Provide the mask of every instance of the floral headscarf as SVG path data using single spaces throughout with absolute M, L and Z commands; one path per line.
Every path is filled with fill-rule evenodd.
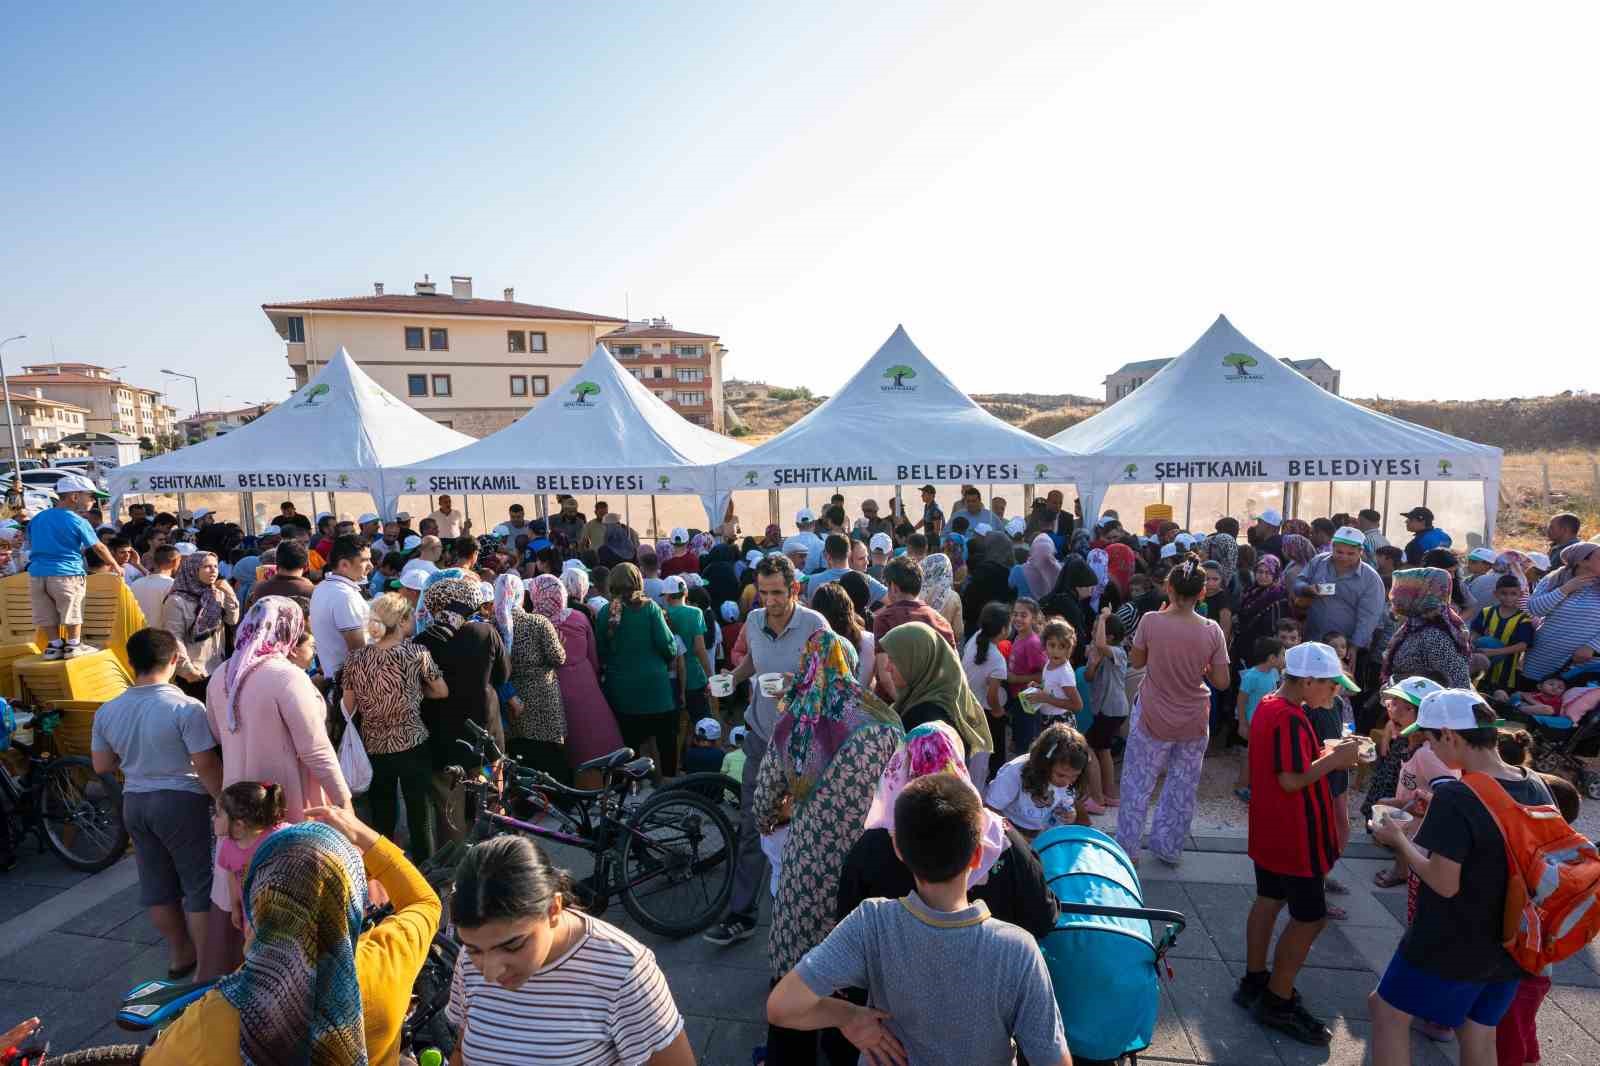
M 673 546 L 669 540 L 661 539 L 655 542 L 655 552 L 658 562 L 665 562 L 673 556 Z
M 710 551 L 715 546 L 715 540 L 709 533 L 703 532 L 691 537 L 690 546 L 691 550 L 697 555 L 702 555 Z
M 1133 549 L 1126 544 L 1118 542 L 1109 545 L 1105 550 L 1107 555 L 1110 578 L 1125 599 L 1130 595 L 1130 584 L 1137 567 L 1137 557 Z
M 188 639 L 194 641 L 202 640 L 216 631 L 222 622 L 224 601 L 223 594 L 214 581 L 211 585 L 203 584 L 198 577 L 199 570 L 208 563 L 216 564 L 218 560 L 214 553 L 206 551 L 195 551 L 184 558 L 175 576 L 169 594 L 195 600 L 197 608 Z
M 1281 549 L 1284 561 L 1298 564 L 1302 566 L 1308 564 L 1316 555 L 1315 547 L 1308 537 L 1297 533 L 1288 533 L 1281 536 Z
M 1282 580 L 1282 565 L 1278 557 L 1270 554 L 1264 554 L 1256 561 L 1255 570 L 1266 569 L 1272 575 L 1272 583 L 1264 587 L 1254 581 L 1254 570 L 1250 582 L 1244 590 L 1240 600 L 1240 622 L 1251 619 L 1277 602 L 1286 598 L 1287 593 Z
M 1074 530 L 1069 541 L 1068 552 L 1086 559 L 1088 553 L 1092 547 L 1092 535 L 1089 530 L 1080 526 Z
M 881 828 L 894 833 L 894 804 L 904 787 L 913 780 L 933 773 L 952 773 L 977 794 L 961 755 L 961 741 L 955 730 L 946 723 L 934 721 L 922 724 L 909 732 L 881 775 L 876 792 L 863 825 L 864 830 Z M 969 872 L 967 883 L 969 889 L 985 883 L 995 861 L 1009 844 L 1004 821 L 996 812 L 984 806 L 982 811 L 984 823 L 981 839 L 982 859 L 977 868 Z
M 1062 567 L 1055 557 L 1055 542 L 1048 534 L 1040 532 L 1030 543 L 1028 560 L 1023 564 L 1023 575 L 1033 597 L 1039 599 L 1049 594 L 1053 589 Z
M 428 585 L 423 593 L 421 602 L 426 606 L 429 617 L 426 631 L 442 641 L 449 641 L 463 625 L 476 614 L 479 604 L 479 582 L 475 576 L 445 577 Z
M 825 628 L 815 631 L 808 639 L 797 676 L 784 702 L 773 732 L 772 749 L 781 753 L 790 791 L 797 808 L 809 798 L 831 761 L 853 733 L 866 726 L 887 725 L 899 731 L 901 722 L 893 710 L 872 694 L 864 690 L 856 678 L 857 656 L 847 641 Z
M 1396 571 L 1393 575 L 1390 600 L 1393 613 L 1404 621 L 1384 655 L 1382 677 L 1390 677 L 1393 656 L 1407 636 L 1429 627 L 1441 628 L 1450 636 L 1463 656 L 1470 656 L 1472 648 L 1465 626 L 1451 604 L 1452 579 L 1449 571 L 1434 567 L 1422 567 Z
M 942 611 L 946 597 L 952 593 L 953 575 L 950 559 L 942 553 L 930 553 L 922 560 L 922 585 L 918 595 L 919 600 L 937 611 Z
M 513 570 L 499 575 L 494 582 L 494 616 L 496 624 L 507 647 L 513 644 L 515 615 L 516 610 L 522 607 L 525 589 L 523 581 Z
M 344 836 L 324 824 L 309 822 L 278 829 L 260 841 L 243 882 L 244 918 L 251 923 L 255 935 L 239 969 L 221 980 L 216 989 L 238 1012 L 240 1061 L 247 1066 L 366 1066 L 368 1058 L 355 953 L 366 906 L 367 878 L 360 854 Z
M 235 651 L 224 665 L 224 692 L 226 703 L 226 725 L 230 733 L 238 731 L 237 711 L 239 695 L 244 682 L 255 669 L 270 658 L 285 657 L 295 648 L 305 631 L 306 623 L 304 613 L 296 602 L 286 597 L 268 595 L 257 600 L 243 619 L 236 635 Z
M 418 598 L 415 610 L 414 633 L 419 635 L 427 629 L 433 617 L 427 603 L 427 590 L 439 582 L 459 578 L 472 578 L 475 582 L 476 576 L 461 568 L 453 567 L 441 570 L 436 569 L 430 573 L 424 583 L 422 594 Z
M 535 578 L 529 588 L 532 611 L 546 618 L 553 624 L 560 624 L 573 610 L 568 605 L 568 591 L 560 579 L 552 575 L 544 574 Z
M 1230 534 L 1219 531 L 1206 538 L 1206 543 L 1208 558 L 1218 563 L 1221 570 L 1224 587 L 1231 584 L 1237 571 L 1239 546 L 1237 538 Z
M 561 574 L 560 579 L 570 601 L 581 603 L 587 599 L 590 586 L 590 576 L 588 571 L 579 566 L 567 566 Z
M 1312 532 L 1310 524 L 1304 520 L 1291 518 L 1284 520 L 1280 527 L 1280 533 L 1285 535 L 1292 534 L 1309 538 Z
M 1087 562 L 1090 569 L 1096 576 L 1095 590 L 1091 598 L 1091 610 L 1098 612 L 1102 596 L 1110 580 L 1109 567 L 1109 558 L 1105 549 L 1093 548 L 1088 554 Z
M 1523 593 L 1528 592 L 1528 583 L 1525 570 L 1531 565 L 1532 561 L 1526 554 L 1516 550 L 1505 550 L 1498 555 L 1493 565 L 1494 571 L 1500 574 L 1512 574 L 1516 579 Z

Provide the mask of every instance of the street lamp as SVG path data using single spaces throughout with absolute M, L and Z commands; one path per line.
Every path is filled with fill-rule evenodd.
M 196 425 L 198 425 L 201 410 L 200 395 L 198 385 L 198 379 L 194 375 L 163 368 L 160 373 L 176 377 L 189 379 L 193 384 L 195 395 L 195 415 Z
M 22 500 L 22 490 L 20 459 L 20 453 L 8 377 L 4 369 L 3 356 L 0 356 L 0 380 L 3 384 L 6 413 L 13 458 L 13 468 L 15 480 L 15 489 L 19 502 Z M 5 345 L 17 340 L 26 339 L 26 335 L 17 335 L 0 341 L 0 353 Z

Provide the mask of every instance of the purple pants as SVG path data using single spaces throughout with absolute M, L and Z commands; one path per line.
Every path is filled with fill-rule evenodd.
M 1116 834 L 1119 843 L 1131 858 L 1138 859 L 1149 800 L 1163 769 L 1167 774 L 1148 837 L 1149 850 L 1161 859 L 1175 863 L 1179 859 L 1192 822 L 1208 737 L 1179 741 L 1160 741 L 1146 734 L 1136 711 L 1129 731 L 1120 780 L 1121 799 Z

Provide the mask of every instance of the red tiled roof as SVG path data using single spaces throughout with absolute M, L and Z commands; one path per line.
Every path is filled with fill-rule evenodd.
M 625 330 L 603 335 L 602 341 L 641 339 L 697 339 L 714 340 L 719 339 L 717 335 L 704 334 L 662 327 L 650 327 L 634 330 Z
M 73 373 L 51 373 L 28 373 L 8 376 L 9 383 L 25 385 L 39 385 L 62 384 L 79 385 L 83 384 L 121 387 L 136 391 L 158 392 L 118 380 Z
M 425 295 L 387 294 L 367 296 L 262 304 L 263 312 L 294 310 L 329 310 L 400 314 L 416 316 L 437 315 L 464 315 L 509 318 L 584 321 L 619 323 L 626 320 L 607 316 L 511 301 L 484 299 L 462 299 L 442 294 Z

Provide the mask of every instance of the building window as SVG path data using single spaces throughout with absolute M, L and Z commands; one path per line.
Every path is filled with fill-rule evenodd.
M 531 376 L 530 378 L 532 395 L 541 396 L 548 395 L 549 391 L 549 380 L 547 376 Z
M 662 379 L 666 377 L 666 368 L 659 366 L 655 366 L 653 369 L 652 377 L 656 379 Z
M 429 336 L 429 350 L 448 350 L 448 330 L 444 328 L 430 328 L 428 332 Z
M 691 406 L 702 406 L 705 402 L 705 392 L 679 392 L 677 395 L 677 401 L 680 405 Z
M 451 375 L 435 374 L 432 378 L 433 395 L 437 397 L 447 397 L 451 396 Z
M 613 350 L 617 358 L 628 358 L 637 357 L 640 353 L 639 345 L 618 345 Z
M 546 333 L 539 331 L 534 331 L 529 333 L 529 352 L 542 353 L 547 350 L 546 341 Z
M 407 374 L 407 385 L 408 395 L 412 397 L 424 397 L 428 395 L 427 374 Z
M 509 377 L 510 387 L 510 395 L 517 397 L 526 396 L 528 391 L 528 380 L 526 376 L 522 375 L 513 375 Z
M 526 335 L 523 331 L 517 330 L 507 331 L 508 353 L 524 353 L 526 350 Z
M 446 428 L 453 428 L 453 421 L 449 419 L 440 419 L 436 420 L 438 424 Z
M 698 384 L 703 381 L 703 370 L 699 368 L 679 368 L 676 372 L 676 377 L 679 382 L 684 383 Z
M 414 350 L 419 351 L 424 349 L 423 337 L 424 333 L 422 327 L 404 327 L 405 350 Z
M 704 345 L 681 345 L 674 348 L 674 352 L 677 356 L 691 358 L 699 358 L 704 356 Z
M 303 316 L 292 316 L 287 319 L 287 338 L 290 343 L 305 343 Z

